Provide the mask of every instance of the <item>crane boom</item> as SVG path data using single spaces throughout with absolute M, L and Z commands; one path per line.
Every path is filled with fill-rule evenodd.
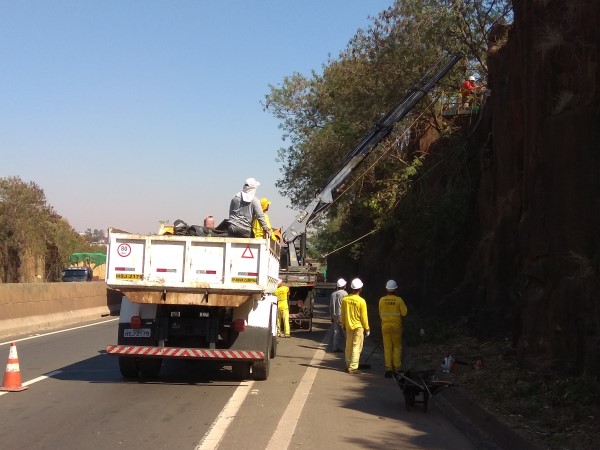
M 328 181 L 324 188 L 320 190 L 311 203 L 302 212 L 298 214 L 293 222 L 285 231 L 283 236 L 289 247 L 290 266 L 298 265 L 294 244 L 295 239 L 305 233 L 307 225 L 323 210 L 333 202 L 333 197 L 336 190 L 362 162 L 381 141 L 390 134 L 396 123 L 403 119 L 416 105 L 448 72 L 460 59 L 460 55 L 446 54 L 411 88 L 397 106 L 390 111 L 370 129 L 353 150 L 346 155 L 340 164 L 340 168 Z

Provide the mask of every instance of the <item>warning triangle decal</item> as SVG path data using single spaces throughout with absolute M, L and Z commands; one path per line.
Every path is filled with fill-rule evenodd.
M 254 256 L 250 247 L 248 245 L 247 247 L 244 251 L 241 257 L 245 259 L 254 259 Z

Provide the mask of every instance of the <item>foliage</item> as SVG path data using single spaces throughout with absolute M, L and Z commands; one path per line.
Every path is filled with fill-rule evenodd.
M 87 250 L 88 246 L 75 230 L 48 205 L 43 190 L 34 182 L 24 182 L 18 177 L 0 178 L 0 282 L 21 282 L 22 263 L 27 257 L 42 258 L 45 266 L 46 280 L 51 281 L 58 280 L 63 265 L 67 263 L 69 255 L 76 250 Z
M 487 35 L 495 23 L 511 19 L 511 5 L 509 0 L 397 0 L 392 6 L 378 15 L 366 29 L 360 29 L 337 59 L 330 59 L 322 68 L 322 73 L 312 72 L 310 77 L 297 73 L 285 78 L 280 86 L 270 86 L 270 91 L 265 97 L 264 108 L 278 118 L 286 146 L 278 150 L 282 177 L 275 182 L 279 190 L 300 210 L 307 205 L 335 172 L 336 167 L 376 121 L 392 108 L 445 52 L 459 52 L 465 55 L 465 63 L 443 80 L 436 95 L 443 89 L 454 91 L 467 73 L 486 74 L 486 57 Z M 415 142 L 428 125 L 427 105 L 431 103 L 432 98 L 426 98 L 372 154 L 336 194 L 334 206 L 329 209 L 329 220 L 316 247 L 325 252 L 342 241 L 341 237 L 345 234 L 355 237 L 361 232 L 369 232 L 366 225 L 381 226 L 411 186 L 421 167 L 424 155 L 409 152 L 409 142 Z M 350 212 L 360 206 L 363 216 L 350 220 Z

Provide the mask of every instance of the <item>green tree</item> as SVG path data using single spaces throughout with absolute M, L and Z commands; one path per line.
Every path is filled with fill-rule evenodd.
M 330 59 L 322 68 L 322 73 L 312 72 L 310 77 L 297 73 L 285 78 L 280 86 L 271 86 L 263 105 L 278 120 L 287 146 L 279 149 L 277 161 L 281 163 L 281 176 L 276 183 L 278 188 L 299 210 L 307 205 L 335 171 L 344 157 L 377 120 L 399 101 L 413 85 L 446 52 L 460 52 L 465 56 L 463 65 L 444 79 L 437 90 L 424 99 L 353 175 L 342 188 L 345 195 L 338 197 L 330 210 L 330 219 L 341 213 L 345 219 L 332 221 L 332 225 L 347 232 L 349 227 L 362 232 L 389 216 L 400 199 L 410 188 L 423 162 L 423 155 L 408 144 L 417 140 L 434 122 L 428 108 L 443 90 L 455 92 L 468 70 L 485 75 L 487 36 L 494 24 L 511 19 L 511 2 L 506 0 L 397 0 L 393 5 L 375 17 L 367 28 L 358 30 L 344 51 L 335 59 Z M 364 216 L 351 218 L 350 211 L 360 210 Z
M 39 258 L 44 258 L 47 279 L 51 281 L 59 279 L 59 273 L 71 253 L 78 250 L 83 251 L 90 247 L 86 243 L 72 227 L 48 205 L 43 191 L 35 182 L 24 182 L 18 177 L 0 178 L 0 282 L 21 282 L 21 265 L 26 257 Z

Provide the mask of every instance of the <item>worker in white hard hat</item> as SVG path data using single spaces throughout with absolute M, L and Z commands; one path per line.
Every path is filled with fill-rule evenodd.
M 340 318 L 342 299 L 348 295 L 346 289 L 345 291 L 347 282 L 343 278 L 339 278 L 336 284 L 337 288 L 331 295 L 330 300 L 330 313 L 333 330 L 332 345 L 333 352 L 343 352 L 345 347 L 344 338 L 344 334 Z
M 289 287 L 284 284 L 282 278 L 277 279 L 278 286 L 273 294 L 277 297 L 278 301 L 277 331 L 279 337 L 290 338 L 289 307 L 288 301 L 289 293 Z
M 475 82 L 476 82 L 475 76 L 469 76 L 468 79 L 463 82 L 461 86 L 460 91 L 462 102 L 463 109 L 467 109 L 471 107 L 473 102 L 474 96 L 478 87 Z
M 341 322 L 346 334 L 345 359 L 347 372 L 353 374 L 358 372 L 360 356 L 363 348 L 364 338 L 370 334 L 366 301 L 360 295 L 363 285 L 360 279 L 356 278 L 351 281 L 351 294 L 343 298 L 341 308 Z
M 259 200 L 256 196 L 256 191 L 260 183 L 253 178 L 246 179 L 241 191 L 235 194 L 230 203 L 228 223 L 228 236 L 233 237 L 251 237 L 252 233 L 252 221 L 255 216 L 262 227 L 264 234 L 270 236 L 271 232 L 270 227 L 265 220 L 263 211 Z
M 407 308 L 403 299 L 394 293 L 398 287 L 396 281 L 388 280 L 385 287 L 387 294 L 379 300 L 379 313 L 381 321 L 384 352 L 385 368 L 385 378 L 391 378 L 394 372 L 399 372 L 401 365 L 402 331 L 402 318 L 407 316 Z

